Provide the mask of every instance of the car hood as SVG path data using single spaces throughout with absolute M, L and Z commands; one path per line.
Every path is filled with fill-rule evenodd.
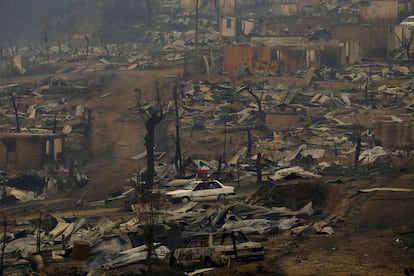
M 166 195 L 174 196 L 188 194 L 192 191 L 189 190 L 182 189 L 178 190 L 172 191 L 166 193 Z

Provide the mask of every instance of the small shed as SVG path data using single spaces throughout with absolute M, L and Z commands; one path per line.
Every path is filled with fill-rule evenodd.
M 14 171 L 34 169 L 40 169 L 44 164 L 57 162 L 63 156 L 64 150 L 64 134 L 44 134 L 22 133 L 0 133 L 0 169 L 8 171 Z

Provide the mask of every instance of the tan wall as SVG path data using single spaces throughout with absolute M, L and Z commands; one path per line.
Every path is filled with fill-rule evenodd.
M 55 161 L 58 159 L 58 155 L 64 151 L 64 142 L 62 138 L 56 138 L 58 139 L 54 139 L 54 155 L 53 157 Z
M 410 11 L 413 11 L 413 7 L 414 1 L 412 0 L 406 0 L 404 1 L 399 1 L 398 6 L 398 14 L 401 15 L 403 14 L 406 15 L 410 14 Z M 411 14 L 413 14 L 412 12 Z
M 35 137 L 27 139 L 17 139 L 16 151 L 17 159 L 17 164 L 16 168 L 19 170 L 33 169 L 40 168 L 44 162 L 43 158 L 45 154 L 44 142 L 40 139 Z
M 276 3 L 272 4 L 272 13 L 273 15 L 284 16 L 289 16 L 296 15 L 298 12 L 298 4 L 296 3 Z
M 223 16 L 227 16 L 234 15 L 235 3 L 236 0 L 220 0 L 220 11 Z M 210 0 L 199 0 L 199 6 L 200 12 L 205 13 L 211 13 L 215 12 L 215 8 L 214 1 Z M 196 1 L 194 0 L 181 0 L 180 2 L 180 6 L 183 12 L 186 13 L 195 13 L 196 8 L 195 7 Z
M 361 62 L 360 47 L 360 46 L 359 42 L 352 41 L 348 41 L 346 42 L 341 42 L 339 43 L 340 63 L 343 65 L 350 64 L 354 64 L 360 62 Z
M 22 135 L 16 134 L 15 136 L 5 137 L 0 140 L 0 168 L 9 171 L 14 171 L 34 169 L 40 169 L 45 163 L 49 163 L 57 159 L 58 154 L 63 153 L 64 149 L 64 137 L 54 137 Z M 48 149 L 54 151 L 47 155 L 46 148 L 47 143 L 51 147 Z
M 412 147 L 414 143 L 414 122 L 405 122 L 399 123 L 392 121 L 384 121 L 380 122 L 377 122 L 375 126 L 375 136 L 377 140 L 381 141 L 383 147 L 389 148 L 393 149 L 398 148 Z
M 305 1 L 298 1 L 298 8 L 299 12 L 303 13 L 304 12 L 306 11 L 306 7 L 308 6 L 312 6 L 315 7 L 319 5 L 320 5 L 320 1 L 318 0 L 307 0 Z
M 391 26 L 386 25 L 372 24 L 368 25 L 350 24 L 344 25 L 338 25 L 331 29 L 332 34 L 334 39 L 341 41 L 352 41 L 359 42 L 360 46 L 361 58 L 386 58 L 389 47 L 390 42 L 394 40 L 393 30 Z
M 221 14 L 224 16 L 230 16 L 235 14 L 235 1 L 237 0 L 221 0 Z
M 235 37 L 236 35 L 236 18 L 232 17 L 224 17 L 226 18 L 222 18 L 221 27 L 221 35 L 224 37 Z
M 298 16 L 282 17 L 275 16 L 274 18 L 267 18 L 262 24 L 260 30 L 263 34 L 267 32 L 273 33 L 278 36 L 286 34 L 286 28 L 290 31 L 287 32 L 290 36 L 302 36 L 305 30 L 309 28 L 320 26 L 326 26 L 329 30 L 333 26 L 337 24 L 336 20 L 331 18 L 319 17 L 302 17 Z
M 398 1 L 392 0 L 375 0 L 377 1 L 372 1 L 367 5 L 361 7 L 360 12 L 361 17 L 363 20 L 370 21 L 386 20 L 393 21 L 398 18 Z

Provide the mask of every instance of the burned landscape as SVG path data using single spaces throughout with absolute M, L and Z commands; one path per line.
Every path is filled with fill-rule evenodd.
M 409 16 L 414 11 L 413 1 L 253 1 L 249 0 L 67 1 L 63 4 L 42 0 L 42 4 L 19 0 L 0 4 L 0 147 L 1 275 L 414 275 L 414 158 L 414 78 L 411 47 L 414 27 Z

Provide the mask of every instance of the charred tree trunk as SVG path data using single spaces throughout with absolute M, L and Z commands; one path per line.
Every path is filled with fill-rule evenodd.
M 48 39 L 47 32 L 45 32 L 44 35 L 45 51 L 45 53 L 47 61 L 49 61 L 49 52 L 48 43 Z
M 178 82 L 177 82 L 173 90 L 173 95 L 175 111 L 176 129 L 176 139 L 175 144 L 176 146 L 174 162 L 176 171 L 179 177 L 185 176 L 184 175 L 181 152 L 180 143 L 180 132 L 179 119 L 178 98 Z
M 148 190 L 153 188 L 155 174 L 154 163 L 154 146 L 155 132 L 155 128 L 156 124 L 155 123 L 154 117 L 150 117 L 145 124 L 146 125 L 147 133 L 144 138 L 146 150 L 147 152 L 147 170 L 146 189 Z
M 410 34 L 407 36 L 404 31 L 402 34 L 401 43 L 401 45 L 405 51 L 407 56 L 407 60 L 409 60 L 411 59 L 410 52 L 411 45 L 413 41 L 413 32 L 414 31 L 410 30 Z
M 19 106 L 20 106 L 18 98 L 14 92 L 11 97 L 14 111 L 15 117 L 16 129 L 16 133 L 20 133 L 21 131 L 20 125 L 20 121 L 18 115 Z
M 49 60 L 49 52 L 48 39 L 47 28 L 47 24 L 46 17 L 44 17 L 43 20 L 43 33 L 44 37 L 45 51 L 45 55 L 48 62 Z
M 216 17 L 217 23 L 218 32 L 221 32 L 221 17 L 220 13 L 221 13 L 220 1 L 218 0 L 214 0 L 214 4 L 216 13 Z
M 152 261 L 153 256 L 156 256 L 155 252 L 154 243 L 155 236 L 154 233 L 154 225 L 151 221 L 148 225 L 144 225 L 144 237 L 146 241 L 147 251 L 147 266 L 148 268 L 147 273 L 148 275 L 152 275 L 152 265 L 153 259 Z
M 147 154 L 147 165 L 146 186 L 142 196 L 143 204 L 148 206 L 146 215 L 139 214 L 139 219 L 145 219 L 141 223 L 143 227 L 144 237 L 147 248 L 147 268 L 146 275 L 152 275 L 153 257 L 156 257 L 154 244 L 155 238 L 155 224 L 156 214 L 154 208 L 154 197 L 150 191 L 153 190 L 155 173 L 154 162 L 155 133 L 157 124 L 161 122 L 163 118 L 163 113 L 161 104 L 159 82 L 156 80 L 157 103 L 155 108 L 151 108 L 145 112 L 146 116 L 145 125 L 147 132 L 144 138 L 144 142 Z M 137 92 L 137 104 L 140 106 L 141 89 L 135 89 Z
M 40 253 L 41 234 L 42 220 L 42 216 L 43 214 L 41 210 L 39 216 L 38 220 L 38 224 L 36 240 L 36 253 Z
M 258 114 L 257 114 L 259 119 L 263 125 L 260 127 L 265 127 L 266 118 L 266 114 L 263 110 L 262 106 L 262 102 L 260 98 L 254 93 L 250 87 L 248 87 L 247 90 L 250 95 L 254 98 L 258 107 Z
M 143 235 L 145 242 L 147 257 L 146 256 L 147 271 L 145 271 L 144 275 L 152 275 L 152 267 L 154 263 L 154 258 L 157 258 L 154 242 L 155 242 L 155 226 L 158 220 L 156 205 L 154 205 L 159 203 L 154 201 L 154 197 L 150 195 L 150 196 L 145 198 L 143 202 L 140 204 L 142 209 L 138 209 L 137 218 L 141 225 L 142 225 Z
M 262 179 L 261 162 L 261 158 L 262 154 L 259 152 L 257 156 L 256 164 L 257 178 L 256 184 L 260 185 L 262 183 Z
M 231 235 L 233 248 L 235 256 L 235 259 L 238 260 L 238 254 L 236 244 L 236 238 L 233 231 L 232 230 Z
M 86 43 L 86 55 L 85 53 L 86 57 L 87 59 L 88 57 L 89 51 L 89 47 L 90 41 L 89 43 L 89 39 L 86 35 L 84 36 Z
M 217 175 L 218 175 L 217 177 L 220 181 L 221 177 L 222 163 L 222 156 L 220 156 L 218 158 L 218 162 Z
M 53 134 L 57 133 L 57 114 L 55 114 L 54 119 L 53 127 L 52 132 Z
M 247 145 L 247 150 L 246 157 L 249 158 L 252 154 L 252 146 L 253 142 L 251 137 L 251 133 L 249 128 L 247 128 L 247 140 L 248 138 Z
M 362 146 L 361 143 L 361 135 L 358 135 L 356 143 L 356 149 L 355 153 L 354 166 L 357 168 L 359 164 L 359 158 Z
M 199 72 L 200 61 L 199 50 L 199 10 L 199 0 L 196 0 L 195 3 L 196 3 L 195 20 L 195 61 L 196 71 Z
M 87 115 L 88 113 L 87 117 L 88 116 L 87 120 L 87 124 L 85 128 L 84 136 L 87 137 L 89 137 L 91 135 L 92 131 L 92 122 L 93 118 L 92 114 L 93 110 L 90 108 L 88 108 Z
M 237 174 L 237 188 L 240 188 L 240 166 L 239 162 L 237 162 L 236 166 L 237 172 L 236 170 Z
M 110 53 L 109 54 L 109 50 L 107 46 L 103 41 L 102 34 L 100 34 L 99 38 L 101 46 L 102 47 L 104 48 L 106 53 L 106 57 L 109 57 Z
M 364 92 L 365 96 L 365 105 L 368 106 L 368 77 L 365 84 Z
M 146 183 L 147 187 L 145 188 L 148 190 L 153 190 L 155 173 L 154 160 L 155 133 L 157 125 L 162 121 L 163 117 L 163 113 L 161 103 L 160 94 L 159 81 L 156 81 L 157 101 L 157 105 L 155 109 L 148 114 L 148 118 L 145 122 L 145 126 L 147 131 L 147 133 L 144 138 L 147 155 L 147 179 Z
M 74 178 L 74 161 L 71 153 L 68 158 L 69 162 L 69 168 L 68 170 L 69 178 L 72 179 Z
M 4 276 L 3 275 L 4 257 L 6 245 L 6 241 L 7 225 L 7 219 L 5 214 L 3 217 L 3 237 L 1 253 L 0 268 L 0 276 Z
M 224 136 L 223 151 L 223 160 L 225 164 L 226 162 L 226 152 L 227 136 L 227 122 L 225 122 L 224 125 Z

